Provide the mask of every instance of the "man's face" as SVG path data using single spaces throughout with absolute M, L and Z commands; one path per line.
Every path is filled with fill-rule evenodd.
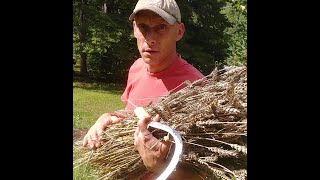
M 182 23 L 180 24 L 176 23 L 172 25 L 168 24 L 165 20 L 155 13 L 151 11 L 141 11 L 136 14 L 134 24 L 134 34 L 136 38 L 139 51 L 145 63 L 149 64 L 151 66 L 159 66 L 164 63 L 165 64 L 167 60 L 176 55 L 176 41 L 180 40 L 183 36 L 184 28 Z

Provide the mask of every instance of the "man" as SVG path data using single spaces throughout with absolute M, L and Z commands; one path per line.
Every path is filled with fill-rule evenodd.
M 181 16 L 179 8 L 174 0 L 139 0 L 132 14 L 130 15 L 129 20 L 133 20 L 133 25 L 134 35 L 137 40 L 137 44 L 141 57 L 135 61 L 130 68 L 126 88 L 121 98 L 126 104 L 126 110 L 134 110 L 134 107 L 128 100 L 137 106 L 144 106 L 150 103 L 154 103 L 151 98 L 165 95 L 170 90 L 179 90 L 178 86 L 185 81 L 188 80 L 192 82 L 205 76 L 179 56 L 176 51 L 176 42 L 180 40 L 184 34 L 184 25 L 181 21 Z M 134 135 L 135 140 L 134 143 L 146 167 L 153 173 L 147 175 L 142 179 L 152 179 L 157 177 L 164 170 L 168 163 L 165 159 L 169 149 L 170 144 L 165 142 L 158 143 L 151 149 L 150 149 L 158 140 L 150 132 L 147 128 L 147 124 L 151 120 L 151 116 L 147 116 L 138 122 L 138 127 Z M 101 146 L 101 138 L 104 131 L 109 125 L 120 122 L 124 117 L 118 114 L 112 113 L 106 113 L 99 117 L 95 124 L 90 128 L 83 141 L 83 145 L 92 148 L 97 148 Z M 178 167 L 176 171 L 171 174 L 170 179 L 191 179 L 193 174 Z M 158 115 L 152 120 L 159 121 L 160 117 Z

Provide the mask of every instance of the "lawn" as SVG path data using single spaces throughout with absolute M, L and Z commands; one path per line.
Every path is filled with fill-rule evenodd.
M 87 77 L 82 77 L 79 75 L 80 67 L 80 63 L 78 60 L 73 67 L 73 128 L 80 129 L 86 128 L 84 129 L 90 128 L 99 117 L 104 113 L 109 113 L 121 109 L 125 107 L 123 103 L 120 98 L 122 93 L 125 88 L 125 84 L 110 84 L 102 82 L 99 82 Z
M 106 85 L 108 84 L 103 85 L 94 83 L 92 84 L 78 83 L 74 83 L 73 94 L 73 128 L 89 128 L 98 118 L 98 117 L 104 113 L 111 112 L 124 108 L 124 105 L 120 98 L 122 93 L 120 85 Z
M 120 98 L 121 94 L 124 89 L 124 85 L 110 84 L 82 81 L 74 81 L 73 86 L 73 128 L 78 129 L 86 129 L 90 128 L 99 117 L 101 115 L 104 113 L 111 112 L 121 109 L 125 107 L 123 103 Z M 94 170 L 89 166 L 82 166 L 84 167 L 77 168 L 73 170 L 73 180 L 92 180 L 97 178 L 94 175 Z M 74 158 L 77 158 L 78 154 L 74 154 Z

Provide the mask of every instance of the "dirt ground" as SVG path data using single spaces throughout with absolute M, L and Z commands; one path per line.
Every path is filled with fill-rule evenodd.
M 83 139 L 86 134 L 88 130 L 89 129 L 75 129 L 74 127 L 73 132 L 73 142 L 79 141 Z

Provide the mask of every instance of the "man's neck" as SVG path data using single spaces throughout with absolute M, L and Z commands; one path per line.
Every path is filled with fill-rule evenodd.
M 163 71 L 169 67 L 178 59 L 179 55 L 176 53 L 175 53 L 171 55 L 166 57 L 166 60 L 162 62 L 166 62 L 164 63 L 163 63 L 159 65 L 159 64 L 155 66 L 153 66 L 149 64 L 147 70 L 148 68 L 148 72 L 153 73 L 155 73 Z

